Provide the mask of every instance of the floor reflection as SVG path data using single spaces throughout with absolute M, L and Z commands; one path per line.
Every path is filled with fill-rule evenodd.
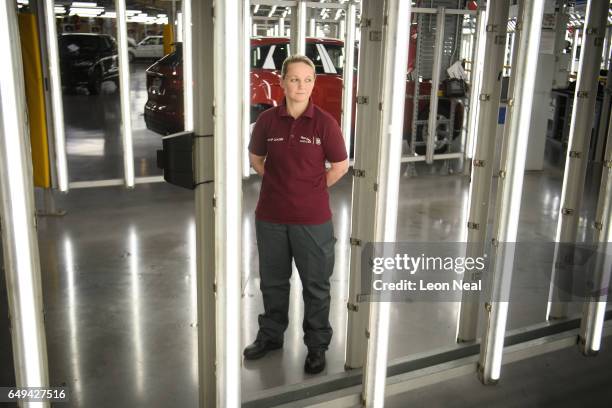
M 121 136 L 121 117 L 119 91 L 113 82 L 108 81 L 103 83 L 102 92 L 98 95 L 90 95 L 85 88 L 78 88 L 72 93 L 66 92 L 63 96 L 63 101 L 69 176 L 70 181 L 81 181 L 123 178 L 123 152 Z M 147 100 L 146 79 L 145 71 L 151 62 L 138 62 L 130 65 L 130 97 L 132 132 L 134 152 L 135 177 L 162 175 L 161 170 L 156 167 L 156 151 L 161 148 L 161 136 L 147 129 L 144 120 L 144 106 Z

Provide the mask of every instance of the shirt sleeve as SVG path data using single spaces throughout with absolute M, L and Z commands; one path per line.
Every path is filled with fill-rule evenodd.
M 323 147 L 326 160 L 332 163 L 342 162 L 348 157 L 344 140 L 341 130 L 335 119 L 330 117 L 325 127 L 325 135 L 323 143 Z
M 267 156 L 266 124 L 266 120 L 263 114 L 259 116 L 256 122 L 253 130 L 251 134 L 250 142 L 248 148 L 250 153 L 259 156 Z

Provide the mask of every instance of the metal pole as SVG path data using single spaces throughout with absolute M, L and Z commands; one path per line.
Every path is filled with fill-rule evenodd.
M 250 83 L 250 52 L 251 48 L 250 43 L 250 28 L 251 24 L 250 5 L 250 0 L 242 0 L 242 18 L 241 45 L 240 68 L 242 81 L 241 82 L 241 102 L 242 110 L 241 123 L 242 145 L 242 178 L 249 178 L 251 169 L 249 159 L 248 146 L 250 135 L 250 126 L 251 120 L 250 116 L 251 106 Z M 281 28 L 281 37 L 284 30 L 284 18 L 283 22 L 278 24 Z
M 603 158 L 605 145 L 604 144 L 606 139 L 605 136 L 607 131 L 606 124 L 611 113 L 612 109 L 611 98 L 612 100 L 612 66 L 610 65 L 612 62 L 608 57 L 608 72 L 606 82 L 604 89 L 604 95 L 601 107 L 599 125 L 594 154 L 594 161 L 599 161 Z
M 306 40 L 306 20 L 307 6 L 306 2 L 302 0 L 298 0 L 296 5 L 291 15 L 291 55 L 299 54 L 303 55 L 305 54 Z
M 436 34 L 432 74 L 431 83 L 430 100 L 428 124 L 428 131 L 426 145 L 426 163 L 432 164 L 435 147 L 436 130 L 437 126 L 438 92 L 440 81 L 440 75 L 442 55 L 444 50 L 445 22 L 445 8 L 440 6 L 437 10 L 436 25 Z M 420 86 L 417 82 L 414 86 Z M 418 104 L 419 101 L 414 102 Z
M 278 21 L 280 36 L 284 37 L 286 35 L 285 24 L 285 19 L 284 17 L 280 17 Z M 248 18 L 250 19 L 250 14 L 248 14 Z
M 382 45 L 380 38 L 383 22 L 383 10 L 375 1 L 369 0 L 362 4 L 362 18 L 359 65 L 357 105 L 354 154 L 353 189 L 351 217 L 351 232 L 350 239 L 351 249 L 349 271 L 349 288 L 345 362 L 346 369 L 362 367 L 365 359 L 368 322 L 369 318 L 367 304 L 360 302 L 361 294 L 368 291 L 361 288 L 362 274 L 362 250 L 365 243 L 374 241 L 374 218 L 370 215 L 375 211 L 377 194 L 375 186 L 378 182 L 379 141 L 377 136 L 380 128 L 381 119 L 377 101 L 379 97 L 381 78 L 380 62 L 382 58 Z
M 478 114 L 477 140 L 474 157 L 472 164 L 472 177 L 469 190 L 469 212 L 467 226 L 467 256 L 476 258 L 484 255 L 489 209 L 489 203 L 492 184 L 493 161 L 495 149 L 495 137 L 498 124 L 498 114 L 501 89 L 501 73 L 503 69 L 504 53 L 508 14 L 509 0 L 492 0 L 488 3 L 486 33 L 485 52 L 483 60 L 488 62 L 484 65 L 481 92 L 479 96 L 480 104 L 480 110 Z M 463 291 L 457 331 L 457 342 L 474 340 L 477 332 L 479 293 L 475 291 Z M 465 273 L 464 282 L 476 282 L 481 279 L 481 272 L 476 270 L 469 274 Z
M 397 217 L 400 172 L 405 94 L 405 87 L 396 85 L 405 83 L 407 65 L 410 24 L 411 3 L 403 0 L 386 0 L 385 5 L 386 24 L 382 24 L 383 42 L 381 92 L 379 101 L 381 108 L 380 115 L 381 119 L 378 131 L 379 144 L 378 169 L 379 183 L 376 196 L 376 209 L 374 213 L 374 241 L 391 243 L 396 240 Z M 366 407 L 384 407 L 389 329 L 390 302 L 370 302 L 369 335 L 367 349 L 367 358 L 364 370 L 363 388 L 364 392 L 363 399 Z
M 214 198 L 214 183 L 204 183 L 196 186 L 195 195 L 196 246 L 197 280 L 198 350 L 199 392 L 199 407 L 210 408 L 216 407 L 217 398 L 215 364 L 216 337 L 215 266 L 215 230 L 213 202 Z M 211 12 L 213 0 L 205 0 L 192 2 L 193 40 L 193 48 L 194 122 L 195 177 L 197 181 L 214 180 L 213 97 L 213 51 L 211 45 L 213 41 L 213 18 Z
M 216 360 L 217 386 L 217 407 L 236 407 L 240 405 L 241 385 L 240 372 L 242 360 L 240 347 L 241 299 L 241 257 L 235 254 L 241 254 L 242 188 L 241 166 L 236 166 L 242 159 L 242 144 L 236 136 L 241 132 L 240 122 L 235 119 L 240 116 L 242 96 L 239 84 L 235 79 L 241 77 L 239 62 L 241 56 L 240 49 L 243 40 L 235 28 L 235 18 L 241 14 L 242 0 L 226 0 L 214 3 L 214 40 L 213 44 L 214 84 L 214 132 L 215 172 L 215 255 L 216 299 L 217 303 L 216 316 L 216 336 L 217 356 Z
M 524 10 L 522 14 L 522 31 L 524 35 L 520 35 L 516 62 L 512 69 L 512 76 L 516 79 L 513 83 L 514 88 L 512 92 L 514 99 L 510 99 L 508 108 L 510 112 L 507 136 L 504 141 L 505 147 L 502 159 L 502 169 L 498 182 L 499 193 L 496 208 L 496 221 L 494 226 L 490 264 L 491 297 L 486 305 L 486 316 L 487 322 L 481 342 L 478 374 L 481 381 L 485 384 L 496 383 L 500 377 L 507 317 L 514 256 L 519 220 L 525 167 L 536 76 L 536 67 L 538 61 L 544 2 L 539 0 L 524 0 Z
M 479 97 L 482 85 L 483 57 L 483 52 L 485 48 L 481 46 L 485 40 L 487 15 L 485 10 L 480 10 L 477 15 L 476 26 L 476 38 L 472 54 L 472 60 L 470 78 L 470 92 L 468 118 L 468 127 L 464 153 L 467 159 L 472 159 L 477 136 L 478 113 L 480 106 L 480 102 Z M 466 165 L 466 170 L 469 169 Z
M 20 42 L 15 2 L 0 2 L 0 47 L 4 52 L 5 61 L 0 65 L 0 113 L 0 214 L 4 264 L 6 280 L 16 385 L 20 387 L 49 387 L 46 339 L 44 325 L 40 263 L 36 227 L 31 161 L 26 112 L 25 90 Z M 24 402 L 23 407 L 50 407 L 48 402 L 34 403 Z
M 133 188 L 135 183 L 134 178 L 134 165 L 132 136 L 131 117 L 130 94 L 130 80 L 128 51 L 126 11 L 125 0 L 115 0 L 118 51 L 119 63 L 119 84 L 122 122 L 122 133 L 124 168 L 124 176 L 125 186 L 129 188 Z
M 591 130 L 594 117 L 603 42 L 609 4 L 605 2 L 589 0 L 586 13 L 579 69 L 576 85 L 566 160 L 560 208 L 555 243 L 571 244 L 575 242 L 578 228 L 580 208 L 584 189 L 591 137 Z M 571 276 L 560 276 L 557 272 L 555 265 L 563 255 L 561 248 L 557 244 L 555 251 L 547 310 L 547 319 L 554 319 L 566 317 L 567 311 L 567 302 L 562 302 L 560 296 L 560 286 L 564 285 L 563 281 L 571 279 Z
M 598 243 L 599 255 L 602 262 L 596 265 L 593 278 L 593 290 L 597 292 L 583 305 L 583 317 L 581 323 L 579 345 L 584 355 L 595 355 L 600 349 L 604 318 L 607 302 L 607 293 L 610 282 L 610 276 L 612 268 L 612 258 L 609 245 L 612 241 L 612 115 L 610 115 L 606 145 L 606 151 L 599 194 L 596 220 L 594 224 L 594 242 Z
M 347 151 L 350 155 L 352 129 L 353 95 L 354 71 L 353 69 L 354 63 L 356 12 L 356 4 L 352 1 L 347 4 L 346 15 L 346 24 L 344 50 L 345 55 L 345 59 L 343 75 L 343 88 L 342 111 L 342 132 L 344 136 Z
M 61 192 L 68 192 L 68 173 L 66 151 L 64 120 L 61 79 L 59 61 L 58 38 L 56 30 L 56 20 L 54 10 L 55 0 L 45 0 L 43 5 L 44 9 L 46 46 L 48 62 L 48 73 L 51 102 L 50 108 L 53 116 L 53 144 L 55 155 L 54 160 L 57 179 L 57 187 Z
M 182 37 L 183 68 L 184 108 L 184 130 L 189 131 L 193 130 L 194 123 L 193 112 L 193 65 L 192 58 L 193 54 L 192 45 L 192 13 L 191 9 L 192 5 L 192 0 L 182 0 L 182 15 L 183 21 L 182 28 L 183 32 Z

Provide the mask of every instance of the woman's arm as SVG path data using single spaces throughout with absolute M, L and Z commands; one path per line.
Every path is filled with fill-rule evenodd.
M 251 165 L 257 173 L 261 176 L 263 176 L 264 172 L 264 164 L 266 156 L 259 156 L 252 153 L 249 153 L 249 157 Z
M 338 181 L 343 175 L 347 173 L 349 165 L 349 160 L 348 158 L 343 161 L 334 163 L 330 163 L 332 167 L 327 171 L 326 175 L 327 187 L 330 187 Z

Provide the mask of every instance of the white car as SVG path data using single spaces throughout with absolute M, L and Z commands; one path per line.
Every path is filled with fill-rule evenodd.
M 130 62 L 136 59 L 142 58 L 143 59 L 158 59 L 164 57 L 163 48 L 163 36 L 147 36 L 135 46 L 130 46 L 128 52 L 129 60 Z

